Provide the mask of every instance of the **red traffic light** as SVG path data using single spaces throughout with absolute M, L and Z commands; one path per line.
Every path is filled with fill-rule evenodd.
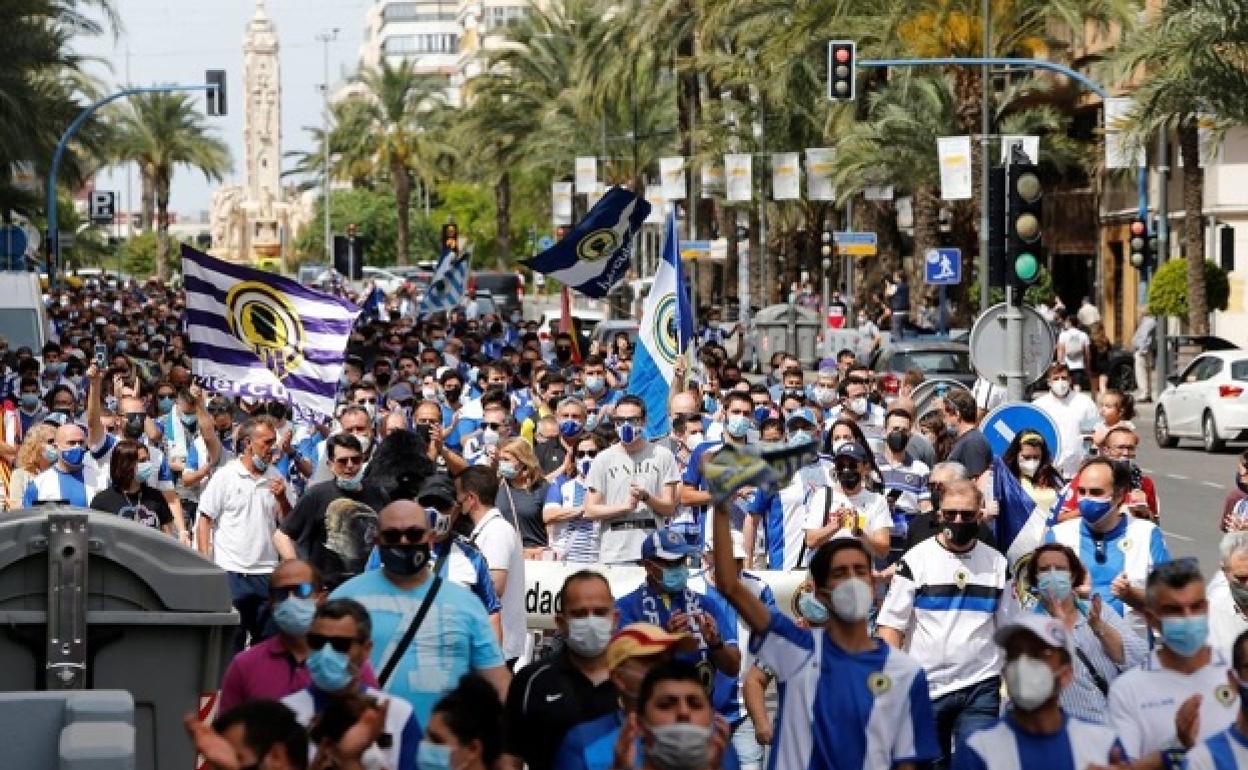
M 1131 234 L 1136 236 L 1143 235 L 1146 230 L 1144 222 L 1139 220 L 1135 220 L 1131 223 L 1130 228 Z
M 835 52 L 835 57 L 838 63 L 844 63 L 848 61 L 850 57 L 849 51 L 844 48 L 838 48 Z

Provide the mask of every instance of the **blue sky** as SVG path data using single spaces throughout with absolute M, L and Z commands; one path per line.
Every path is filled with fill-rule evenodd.
M 129 53 L 130 82 L 136 85 L 203 82 L 204 69 L 226 68 L 229 115 L 223 118 L 205 118 L 231 147 L 236 181 L 242 182 L 242 37 L 255 9 L 255 0 L 114 0 L 123 22 L 121 35 L 79 39 L 75 46 L 79 53 L 99 59 L 86 68 L 114 87 L 125 82 L 127 49 Z M 320 125 L 324 46 L 315 39 L 319 31 L 339 27 L 338 39 L 330 47 L 331 81 L 338 82 L 355 71 L 369 0 L 267 0 L 266 6 L 276 26 L 281 48 L 282 118 L 283 152 L 308 149 L 312 146 L 303 126 Z M 174 176 L 170 208 L 182 215 L 193 216 L 209 207 L 213 188 L 200 173 L 180 168 Z M 118 191 L 120 209 L 126 197 L 126 173 L 120 169 L 98 176 L 97 189 Z M 132 184 L 132 199 L 137 207 L 137 173 Z

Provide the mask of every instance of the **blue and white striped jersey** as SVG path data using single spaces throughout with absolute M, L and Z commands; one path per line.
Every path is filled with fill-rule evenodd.
M 1048 735 L 1038 735 L 1022 731 L 1008 714 L 992 726 L 973 732 L 953 754 L 952 770 L 1084 770 L 1091 765 L 1108 766 L 1112 749 L 1120 744 L 1109 728 L 1067 716 L 1059 732 Z

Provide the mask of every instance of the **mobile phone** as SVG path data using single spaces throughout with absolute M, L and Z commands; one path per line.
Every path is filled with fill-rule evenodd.
M 1094 444 L 1093 437 L 1090 435 L 1085 435 L 1082 440 L 1083 450 L 1085 455 L 1090 456 L 1096 455 L 1096 448 Z
M 417 425 L 415 428 L 416 435 L 426 443 L 430 442 L 431 432 L 429 425 Z
M 108 367 L 108 348 L 106 344 L 100 343 L 96 343 L 94 347 L 94 361 L 97 368 L 102 372 Z

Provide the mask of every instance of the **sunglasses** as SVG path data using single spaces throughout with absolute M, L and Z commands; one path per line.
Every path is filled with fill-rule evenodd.
M 628 417 L 619 417 L 612 420 L 614 426 L 619 427 L 626 425 L 631 425 L 635 427 L 639 426 L 643 419 L 639 417 L 632 418 Z
M 941 513 L 943 518 L 948 521 L 974 522 L 979 514 L 978 510 L 968 509 L 959 510 L 957 509 L 946 509 L 942 508 Z
M 287 586 L 270 586 L 269 593 L 270 599 L 277 603 L 281 602 L 292 596 L 300 598 L 308 598 L 314 593 L 316 588 L 314 584 L 310 582 L 302 582 Z
M 494 422 L 483 422 L 481 424 L 483 429 L 499 430 L 502 426 L 502 423 Z
M 598 451 L 594 450 L 595 451 L 579 451 L 575 453 L 575 459 L 580 459 L 593 458 L 598 455 Z
M 310 648 L 314 650 L 320 650 L 327 644 L 331 645 L 336 652 L 345 654 L 349 652 L 353 644 L 358 641 L 355 637 L 345 636 L 332 636 L 314 633 L 310 633 L 305 636 Z
M 336 457 L 333 461 L 335 465 L 344 467 L 349 466 L 360 466 L 363 462 L 363 458 L 359 455 L 355 455 L 353 456 L 348 456 Z
M 410 527 L 405 529 L 391 528 L 383 529 L 378 532 L 378 540 L 381 545 L 392 546 L 401 544 L 405 541 L 410 544 L 418 544 L 424 541 L 427 530 L 417 527 Z
M 356 400 L 355 405 L 375 405 L 379 402 L 377 398 L 364 398 Z

